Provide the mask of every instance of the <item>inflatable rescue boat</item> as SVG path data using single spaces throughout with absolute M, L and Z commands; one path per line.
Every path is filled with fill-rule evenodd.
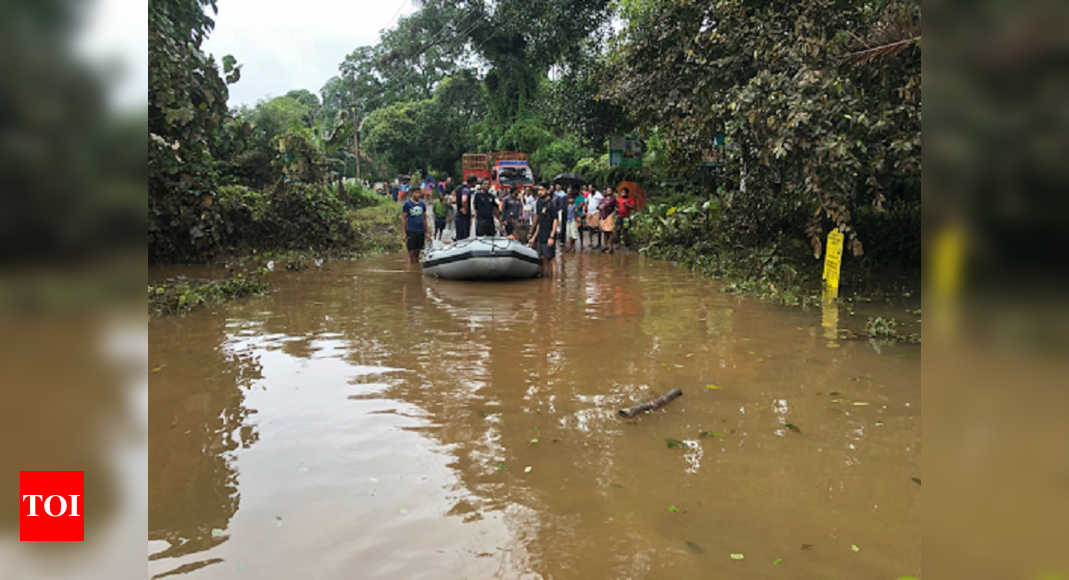
M 478 280 L 499 279 L 522 279 L 534 277 L 538 273 L 540 263 L 537 253 L 532 249 L 518 241 L 502 237 L 475 237 L 444 245 L 439 242 L 433 242 L 431 246 L 425 250 L 421 262 L 423 275 L 447 279 L 474 279 Z

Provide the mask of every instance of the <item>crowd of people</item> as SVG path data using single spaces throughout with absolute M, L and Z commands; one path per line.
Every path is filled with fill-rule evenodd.
M 472 175 L 457 187 L 451 178 L 436 183 L 431 181 L 420 184 L 393 184 L 391 194 L 396 201 L 401 201 L 406 243 L 410 263 L 416 262 L 425 243 L 433 238 L 443 241 L 458 241 L 474 236 L 501 236 L 527 243 L 537 251 L 543 263 L 543 274 L 553 275 L 553 261 L 558 253 L 573 253 L 587 248 L 611 254 L 628 244 L 631 219 L 636 210 L 635 201 L 627 187 L 620 188 L 619 195 L 610 185 L 600 189 L 585 185 L 519 186 L 505 186 L 498 189 Z

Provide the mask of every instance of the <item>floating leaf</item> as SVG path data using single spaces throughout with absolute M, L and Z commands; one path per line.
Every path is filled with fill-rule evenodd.
M 530 441 L 531 444 L 535 444 L 539 443 L 539 439 L 537 438 L 532 438 Z
M 765 359 L 761 357 L 759 357 L 755 360 L 758 362 L 765 362 Z
M 773 565 L 777 565 L 781 563 L 783 561 L 782 558 L 778 558 L 773 561 Z
M 217 537 L 215 538 L 222 537 L 224 534 L 224 529 L 214 528 L 211 531 L 212 538 L 213 537 Z
M 685 447 L 685 444 L 680 440 L 672 438 L 666 438 L 665 441 L 668 448 L 680 448 Z
M 800 427 L 799 429 L 796 425 L 789 423 L 785 424 L 785 426 L 787 429 L 793 432 L 797 433 L 801 433 Z
M 918 485 L 921 485 L 921 478 L 917 477 L 912 477 L 911 480 Z
M 856 545 L 851 544 L 851 550 L 856 553 L 860 551 L 860 548 Z
M 711 384 L 707 384 L 707 389 L 714 390 L 721 390 L 724 388 L 723 387 Z
M 668 505 L 666 509 L 671 512 L 674 513 L 680 513 L 680 509 L 674 505 Z
M 500 463 L 496 466 L 496 470 L 498 471 L 502 471 L 505 470 L 506 466 L 505 463 Z
M 694 553 L 699 554 L 703 554 L 704 550 L 697 544 L 689 540 L 685 542 L 685 543 L 689 550 Z
M 720 432 L 714 431 L 703 431 L 699 434 L 699 438 L 717 437 L 720 436 Z
M 157 373 L 161 371 L 163 367 L 162 366 L 158 366 L 154 368 L 153 368 L 151 372 L 153 373 Z
M 625 487 L 623 484 L 617 483 L 612 483 L 611 485 L 610 483 L 610 487 L 618 489 L 621 489 Z
M 532 466 L 528 466 L 524 468 L 524 473 L 529 473 L 533 470 Z
M 730 558 L 736 560 L 741 560 L 745 558 L 744 554 L 738 553 L 732 553 L 731 555 L 730 553 Z

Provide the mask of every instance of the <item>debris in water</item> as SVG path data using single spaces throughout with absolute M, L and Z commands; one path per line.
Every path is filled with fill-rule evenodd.
M 216 538 L 221 537 L 224 535 L 224 529 L 214 528 L 211 531 L 211 536 Z
M 730 554 L 731 559 L 737 560 L 741 560 L 745 558 L 744 554 L 738 553 L 734 553 Z
M 532 466 L 528 466 L 524 468 L 524 473 L 529 473 L 533 470 Z
M 671 512 L 674 513 L 680 513 L 680 509 L 674 505 L 668 505 L 666 509 Z
M 399 510 L 400 514 L 407 514 L 408 510 L 407 508 L 402 508 Z
M 724 388 L 723 387 L 712 384 L 706 384 L 707 388 L 711 390 L 721 390 Z
M 624 488 L 624 485 L 619 483 L 612 483 L 610 486 L 610 487 L 618 489 L 620 489 Z
M 856 553 L 860 551 L 860 548 L 856 545 L 851 544 L 851 550 Z
M 773 565 L 777 565 L 781 563 L 783 560 L 782 558 L 778 558 L 773 561 Z
M 497 471 L 501 471 L 505 470 L 506 466 L 505 463 L 499 463 L 498 465 L 497 463 L 496 469 Z
M 918 485 L 921 485 L 921 478 L 917 477 L 912 477 L 911 480 Z
M 681 396 L 682 392 L 680 389 L 676 388 L 671 390 L 666 394 L 651 401 L 626 409 L 619 410 L 618 414 L 622 417 L 628 418 L 633 417 L 643 412 L 655 410 Z
M 814 546 L 811 544 L 802 544 L 801 549 L 801 550 L 808 551 L 812 550 Z
M 697 544 L 689 540 L 685 542 L 685 543 L 689 550 L 694 553 L 699 554 L 703 554 L 704 550 Z
M 785 426 L 787 429 L 793 432 L 797 433 L 801 433 L 800 427 L 799 429 L 796 425 L 789 423 L 785 424 Z
M 535 444 L 539 443 L 539 439 L 537 438 L 533 438 L 529 441 L 531 444 Z
M 716 431 L 703 431 L 699 433 L 699 438 L 717 437 L 720 436 L 720 433 Z
M 666 438 L 665 441 L 668 449 L 675 448 L 680 448 L 685 447 L 685 444 L 680 440 L 672 438 Z

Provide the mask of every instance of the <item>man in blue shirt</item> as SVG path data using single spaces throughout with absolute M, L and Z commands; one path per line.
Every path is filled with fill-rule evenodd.
M 417 188 L 411 188 L 410 197 L 403 205 L 402 216 L 402 226 L 405 232 L 404 238 L 407 250 L 407 263 L 410 267 L 419 260 L 419 255 L 424 246 L 425 240 L 429 238 L 430 232 L 427 222 L 428 218 L 425 204 L 421 199 L 421 190 Z

